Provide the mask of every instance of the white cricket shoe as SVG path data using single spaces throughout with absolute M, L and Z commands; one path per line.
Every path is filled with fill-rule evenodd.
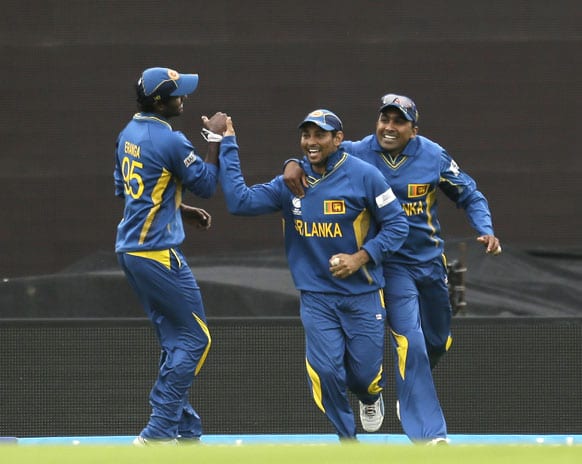
M 431 440 L 427 442 L 428 447 L 429 446 L 448 445 L 449 440 L 446 438 L 439 437 Z
M 370 405 L 359 402 L 360 410 L 360 418 L 363 429 L 367 432 L 375 432 L 379 430 L 383 422 L 384 416 L 384 403 L 381 393 L 377 401 Z
M 153 446 L 174 446 L 178 444 L 178 441 L 175 439 L 165 439 L 167 440 L 159 439 L 151 439 L 145 438 L 140 435 L 133 440 L 133 445 L 138 447 Z

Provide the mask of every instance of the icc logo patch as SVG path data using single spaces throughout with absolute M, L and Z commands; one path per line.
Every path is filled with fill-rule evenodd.
M 346 210 L 344 200 L 324 200 L 324 215 L 337 214 L 345 214 Z
M 429 184 L 408 184 L 408 198 L 415 198 L 422 197 L 426 196 L 429 190 Z
M 301 200 L 297 197 L 293 197 L 291 202 L 292 204 L 292 214 L 297 216 L 301 216 L 302 215 L 301 206 Z

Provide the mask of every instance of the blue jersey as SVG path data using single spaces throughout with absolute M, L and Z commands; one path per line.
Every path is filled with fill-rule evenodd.
M 445 249 L 438 217 L 437 190 L 438 188 L 460 208 L 464 209 L 471 225 L 480 235 L 493 234 L 492 220 L 487 201 L 477 189 L 475 181 L 460 168 L 443 147 L 423 136 L 417 136 L 409 141 L 402 153 L 395 158 L 382 150 L 374 133 L 359 141 L 342 143 L 346 150 L 355 156 L 377 167 L 384 175 L 401 204 L 409 222 L 410 230 L 405 244 L 391 257 L 389 261 L 409 263 L 427 262 L 441 255 Z
M 247 187 L 241 172 L 235 136 L 223 137 L 220 150 L 220 166 L 219 177 L 229 212 L 240 215 L 257 215 L 281 211 L 283 216 L 286 252 L 290 271 L 297 289 L 302 291 L 327 292 L 350 295 L 367 293 L 383 288 L 384 282 L 381 262 L 400 247 L 405 240 L 408 230 L 406 218 L 400 205 L 382 174 L 372 166 L 349 155 L 341 148 L 329 157 L 325 173 L 321 175 L 314 172 L 308 162 L 303 162 L 310 185 L 303 199 L 294 196 L 285 185 L 280 175 L 269 182 Z M 349 278 L 343 279 L 333 277 L 329 269 L 329 258 L 338 253 L 352 254 L 363 248 L 372 259 Z
M 121 132 L 117 138 L 114 177 L 116 195 L 125 199 L 123 218 L 117 227 L 116 252 L 161 250 L 179 246 L 185 238 L 181 215 L 179 207 L 182 201 L 183 190 L 187 188 L 199 197 L 208 198 L 215 192 L 217 184 L 217 167 L 203 161 L 187 138 L 180 131 L 173 131 L 169 123 L 158 115 L 138 112 Z

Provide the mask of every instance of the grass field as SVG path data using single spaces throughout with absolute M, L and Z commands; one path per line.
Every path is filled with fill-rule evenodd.
M 31 446 L 6 445 L 0 447 L 0 463 L 5 464 L 89 464 L 95 463 L 144 464 L 164 463 L 177 464 L 222 464 L 355 464 L 359 463 L 428 464 L 489 464 L 496 463 L 519 464 L 573 464 L 582 462 L 582 445 L 569 446 L 503 445 L 463 445 L 431 447 L 426 446 L 360 444 L 282 445 L 200 445 L 185 447 L 160 447 L 138 448 L 127 446 Z

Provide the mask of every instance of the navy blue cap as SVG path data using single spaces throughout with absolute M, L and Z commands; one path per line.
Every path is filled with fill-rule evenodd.
M 172 69 L 159 67 L 145 69 L 138 81 L 138 86 L 145 97 L 150 97 L 156 100 L 163 99 L 173 96 L 184 96 L 192 93 L 197 88 L 199 79 L 198 74 L 181 74 Z
M 298 127 L 301 128 L 305 124 L 310 122 L 315 124 L 326 131 L 343 131 L 343 126 L 341 121 L 339 117 L 332 112 L 328 110 L 324 109 L 318 109 L 309 113 L 301 123 Z
M 385 95 L 381 99 L 381 105 L 379 112 L 383 111 L 389 107 L 394 107 L 400 110 L 404 117 L 409 121 L 416 125 L 418 121 L 419 117 L 419 113 L 415 104 L 409 97 L 399 95 L 390 93 Z

